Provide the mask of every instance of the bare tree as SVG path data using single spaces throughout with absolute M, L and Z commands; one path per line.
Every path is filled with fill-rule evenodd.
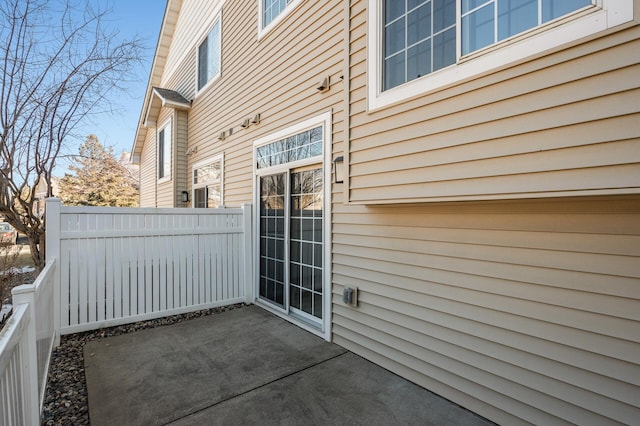
M 28 237 L 32 256 L 38 270 L 44 267 L 44 223 L 37 210 L 36 184 L 46 182 L 47 196 L 52 196 L 52 173 L 68 139 L 74 136 L 74 130 L 108 108 L 106 95 L 113 90 L 123 89 L 122 84 L 130 79 L 133 68 L 140 60 L 142 50 L 138 40 L 120 41 L 118 32 L 107 32 L 103 25 L 109 10 L 95 9 L 88 0 L 0 0 L 0 214 L 19 231 Z

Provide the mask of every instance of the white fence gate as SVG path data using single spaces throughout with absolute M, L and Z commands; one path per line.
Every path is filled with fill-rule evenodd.
M 241 208 L 197 209 L 100 208 L 62 206 L 58 200 L 50 198 L 47 202 L 47 249 L 56 253 L 47 252 L 47 258 L 56 257 L 59 282 L 56 303 L 61 335 L 127 323 L 252 300 L 252 285 L 247 285 L 251 277 L 251 205 L 245 205 Z

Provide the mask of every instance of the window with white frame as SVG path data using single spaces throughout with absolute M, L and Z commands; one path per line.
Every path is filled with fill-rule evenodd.
M 171 124 L 170 122 L 158 131 L 157 138 L 158 166 L 158 180 L 169 180 L 171 176 L 171 154 L 172 150 L 171 147 L 172 143 L 171 138 Z
M 197 88 L 198 91 L 205 87 L 211 81 L 220 74 L 221 54 L 221 20 L 218 18 L 204 40 L 198 45 Z
M 223 164 L 223 156 L 218 156 L 195 164 L 193 168 L 193 208 L 216 208 L 223 205 L 222 194 L 222 190 L 223 174 L 222 170 Z
M 368 0 L 370 15 L 368 36 L 372 56 L 369 65 L 369 99 L 372 108 L 383 106 L 417 94 L 429 91 L 587 36 L 633 19 L 633 0 Z
M 282 13 L 287 6 L 293 0 L 261 0 L 263 4 L 262 21 L 263 28 L 264 27 L 268 26 L 276 17 Z
M 297 4 L 301 3 L 301 0 L 258 0 L 260 17 L 259 20 L 259 34 L 261 35 L 269 29 L 274 26 L 286 16 L 291 10 L 295 8 Z

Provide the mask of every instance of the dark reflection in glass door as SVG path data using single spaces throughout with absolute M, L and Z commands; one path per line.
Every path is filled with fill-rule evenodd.
M 323 174 L 321 168 L 307 170 L 291 173 L 290 245 L 290 260 L 289 264 L 290 280 L 290 307 L 296 309 L 318 318 L 322 318 L 323 264 L 323 234 L 322 230 L 323 216 Z
M 285 292 L 285 222 L 286 190 L 286 173 L 260 177 L 260 258 L 260 280 L 259 293 L 261 297 L 271 301 L 281 307 L 286 307 L 284 298 Z
M 259 184 L 260 195 L 259 252 L 259 295 L 261 299 L 267 300 L 285 310 L 315 321 L 323 317 L 323 169 L 319 167 L 314 169 L 294 169 L 287 172 L 260 177 Z

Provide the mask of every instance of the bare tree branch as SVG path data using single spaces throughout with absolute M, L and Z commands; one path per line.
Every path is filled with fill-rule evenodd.
M 122 89 L 121 83 L 130 78 L 133 68 L 140 60 L 142 48 L 138 40 L 120 42 L 117 33 L 106 32 L 103 22 L 109 10 L 94 9 L 87 0 L 0 0 L 0 214 L 17 229 L 28 236 L 32 255 L 37 267 L 44 267 L 44 224 L 37 207 L 37 184 L 45 185 L 47 196 L 52 196 L 52 173 L 67 141 L 81 125 L 103 109 L 108 110 L 107 96 L 111 91 Z

